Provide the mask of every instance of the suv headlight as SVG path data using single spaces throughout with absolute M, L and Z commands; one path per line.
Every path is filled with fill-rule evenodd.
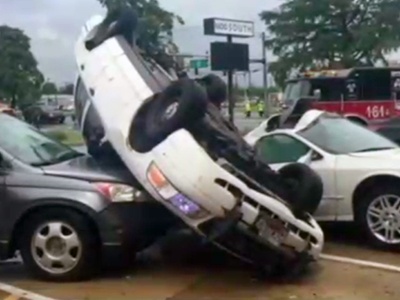
M 113 183 L 99 182 L 95 183 L 94 184 L 99 192 L 104 196 L 113 202 L 130 202 L 134 200 L 135 194 L 135 189 L 129 185 Z
M 200 219 L 204 218 L 210 214 L 207 211 L 201 207 L 196 203 L 181 193 L 176 190 L 156 165 L 152 163 L 149 168 L 147 173 L 147 177 L 152 186 L 156 189 L 160 196 L 176 209 L 185 215 L 192 219 Z

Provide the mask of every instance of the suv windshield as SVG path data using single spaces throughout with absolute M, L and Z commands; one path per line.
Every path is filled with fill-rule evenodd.
M 310 88 L 310 83 L 306 80 L 298 80 L 300 81 L 296 81 L 288 82 L 286 86 L 283 98 L 285 104 L 289 106 L 293 104 L 293 102 L 304 96 L 308 96 L 308 91 Z
M 83 155 L 69 147 L 48 137 L 33 127 L 17 119 L 2 113 L 0 113 L 0 147 L 19 160 L 27 164 L 34 166 L 41 166 L 54 164 Z
M 311 126 L 300 132 L 298 134 L 327 152 L 338 154 L 345 154 L 359 152 L 377 151 L 397 148 L 397 145 L 384 137 L 360 125 L 354 123 L 344 118 L 338 116 L 324 115 L 315 123 Z

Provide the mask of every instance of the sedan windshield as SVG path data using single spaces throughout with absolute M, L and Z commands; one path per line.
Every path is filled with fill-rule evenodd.
M 0 147 L 14 157 L 27 164 L 34 166 L 41 166 L 55 164 L 76 157 L 81 156 L 82 154 L 63 144 L 52 139 L 26 123 L 5 114 L 0 113 Z
M 324 115 L 315 123 L 298 134 L 325 151 L 336 154 L 345 154 L 359 152 L 386 150 L 399 147 L 396 144 L 384 137 L 360 125 L 354 123 L 344 118 L 337 116 Z

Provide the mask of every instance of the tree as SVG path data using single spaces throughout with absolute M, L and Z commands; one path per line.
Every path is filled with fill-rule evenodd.
M 74 84 L 70 83 L 66 83 L 65 85 L 60 87 L 58 91 L 59 94 L 64 94 L 73 95 L 74 89 Z
M 46 82 L 42 85 L 41 92 L 44 95 L 50 95 L 57 94 L 58 90 L 57 85 L 55 83 L 51 82 Z
M 183 19 L 177 15 L 171 12 L 165 10 L 160 7 L 158 0 L 98 0 L 102 5 L 106 6 L 109 11 L 123 7 L 133 9 L 139 14 L 139 24 L 137 44 L 143 51 L 147 55 L 152 58 L 165 68 L 168 69 L 176 66 L 171 56 L 167 55 L 167 51 L 175 46 L 172 41 L 172 32 L 175 20 L 182 25 L 184 23 Z
M 25 104 L 25 102 L 34 101 L 39 94 L 38 92 L 43 81 L 43 76 L 38 69 L 36 60 L 30 49 L 30 39 L 26 36 L 22 30 L 4 25 L 0 27 L 0 89 L 1 93 L 10 103 L 14 108 L 17 104 L 21 106 Z
M 302 70 L 312 68 L 340 67 L 344 68 L 363 65 L 372 66 L 379 62 L 386 63 L 385 55 L 400 47 L 400 13 L 400 0 L 286 0 L 277 10 L 265 11 L 260 14 L 261 18 L 266 24 L 272 37 L 265 44 L 278 57 L 278 61 L 270 66 L 277 82 L 281 85 L 283 80 L 293 69 Z

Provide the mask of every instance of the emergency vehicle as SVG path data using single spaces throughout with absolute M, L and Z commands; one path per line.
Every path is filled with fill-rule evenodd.
M 328 70 L 302 73 L 293 78 L 288 80 L 283 98 L 283 103 L 284 107 L 291 106 L 298 98 L 310 97 L 314 99 L 313 108 L 341 114 L 357 123 L 364 125 L 400 143 L 400 68 L 357 67 L 356 68 L 337 70 Z

